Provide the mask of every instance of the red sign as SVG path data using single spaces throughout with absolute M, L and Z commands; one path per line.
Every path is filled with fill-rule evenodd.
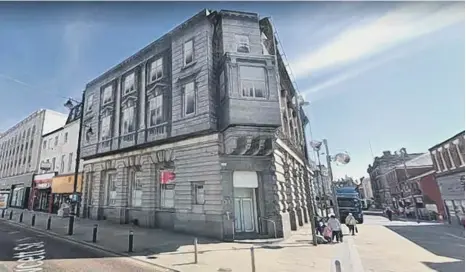
M 165 171 L 161 171 L 160 174 L 160 183 L 162 184 L 166 184 L 170 183 L 174 181 L 176 177 L 176 174 L 172 171 L 167 170 Z

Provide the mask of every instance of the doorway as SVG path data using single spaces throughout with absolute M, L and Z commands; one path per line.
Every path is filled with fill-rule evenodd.
M 235 232 L 254 232 L 256 229 L 256 220 L 255 189 L 251 188 L 235 188 L 235 195 L 234 199 L 235 203 Z
M 234 194 L 235 232 L 240 233 L 253 233 L 258 231 L 258 211 L 257 206 L 256 191 L 258 187 L 258 179 L 257 172 L 251 171 L 235 171 L 233 175 Z

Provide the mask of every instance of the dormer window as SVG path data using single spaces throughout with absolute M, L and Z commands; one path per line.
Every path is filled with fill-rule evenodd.
M 129 74 L 125 77 L 123 87 L 124 93 L 125 95 L 134 91 L 135 89 L 135 73 L 133 72 L 134 73 Z
M 242 35 L 236 35 L 235 38 L 236 38 L 237 52 L 242 53 L 250 53 L 249 40 L 248 36 Z
M 106 87 L 105 87 L 103 91 L 103 96 L 102 100 L 104 105 L 111 102 L 112 101 L 113 87 L 114 86 L 110 85 Z
M 154 82 L 162 78 L 163 76 L 163 58 L 161 57 L 152 62 L 150 65 L 150 82 Z

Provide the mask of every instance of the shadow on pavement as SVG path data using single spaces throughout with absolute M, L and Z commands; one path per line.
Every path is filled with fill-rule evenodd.
M 450 227 L 442 225 L 413 225 L 408 226 L 384 226 L 387 228 L 423 248 L 436 255 L 456 259 L 459 261 L 443 263 L 434 263 L 424 262 L 425 265 L 437 271 L 447 272 L 454 271 L 464 271 L 465 262 L 464 239 L 459 237 L 464 237 L 464 233 Z
M 422 263 L 431 269 L 435 271 L 444 272 L 455 272 L 464 271 L 465 266 L 465 262 L 463 261 L 459 261 L 455 262 L 439 263 L 424 262 Z

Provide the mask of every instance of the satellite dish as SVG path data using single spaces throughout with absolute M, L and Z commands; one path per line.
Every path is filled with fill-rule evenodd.
M 350 154 L 344 153 L 339 153 L 335 155 L 334 159 L 337 164 L 341 165 L 345 165 L 349 163 L 351 159 L 349 155 Z

